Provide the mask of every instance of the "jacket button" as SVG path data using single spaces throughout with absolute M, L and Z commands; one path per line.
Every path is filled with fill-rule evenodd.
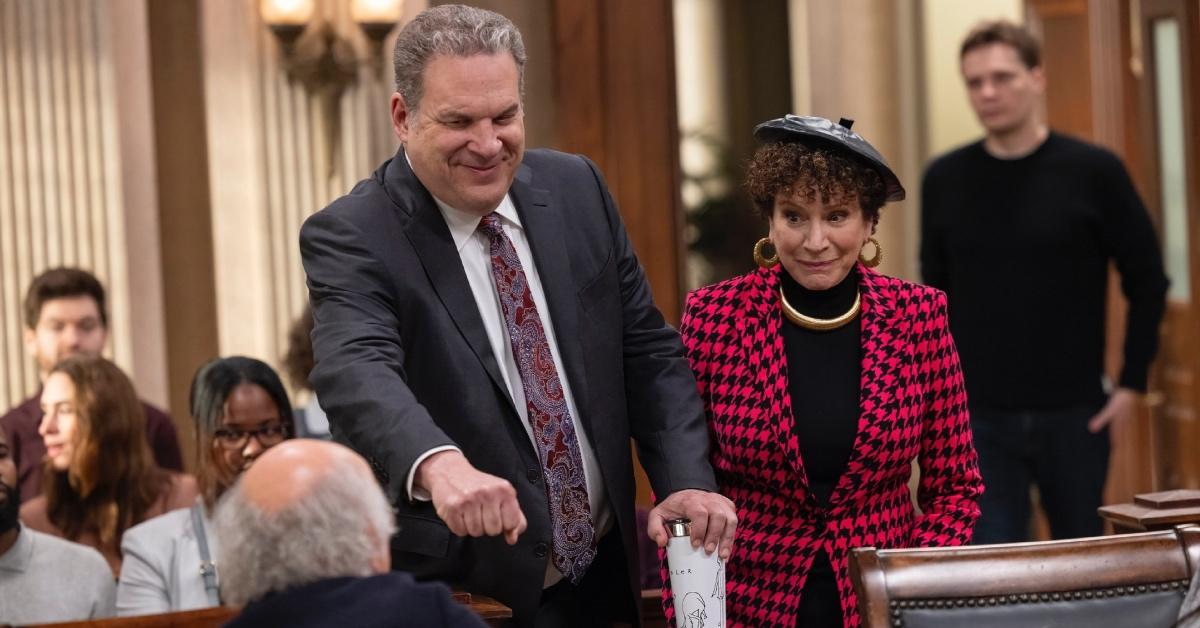
M 541 475 L 538 470 L 534 469 L 529 469 L 527 472 L 527 479 L 532 483 L 537 484 L 540 479 Z
M 543 558 L 547 556 L 548 552 L 548 545 L 543 542 L 539 542 L 534 545 L 534 555 L 538 558 Z

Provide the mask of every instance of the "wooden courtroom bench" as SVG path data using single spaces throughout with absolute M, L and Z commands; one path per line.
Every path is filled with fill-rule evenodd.
M 237 615 L 239 609 L 231 607 L 218 607 L 214 608 L 151 615 L 37 625 L 28 628 L 214 628 L 219 627 Z M 482 617 L 489 626 L 502 627 L 509 626 L 512 615 L 511 609 L 489 597 L 461 592 L 453 592 L 454 600 L 467 605 L 474 612 Z

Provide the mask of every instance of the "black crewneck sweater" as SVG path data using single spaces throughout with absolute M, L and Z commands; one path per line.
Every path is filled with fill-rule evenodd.
M 925 282 L 947 293 L 950 327 L 958 349 L 971 405 L 1014 410 L 1050 410 L 1102 402 L 1109 263 L 1114 261 L 1129 305 L 1119 386 L 1145 391 L 1148 367 L 1157 349 L 1159 323 L 1164 313 L 1167 284 L 1155 229 L 1122 163 L 1107 150 L 1052 132 L 1038 149 L 1019 159 L 1001 159 L 990 155 L 980 141 L 946 154 L 931 164 L 923 180 L 921 266 Z

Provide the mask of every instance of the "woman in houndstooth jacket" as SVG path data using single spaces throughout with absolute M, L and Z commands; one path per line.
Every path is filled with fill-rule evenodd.
M 851 120 L 834 124 L 822 118 L 789 116 L 759 125 L 754 134 L 763 143 L 749 165 L 747 186 L 758 210 L 769 223 L 769 235 L 754 248 L 760 269 L 691 293 L 680 330 L 708 412 L 713 460 L 722 492 L 739 506 L 738 548 L 727 564 L 727 626 L 860 626 L 856 597 L 848 576 L 849 549 L 869 545 L 881 548 L 950 545 L 968 543 L 979 511 L 975 501 L 983 489 L 971 436 L 959 360 L 947 326 L 945 296 L 939 291 L 875 273 L 882 252 L 872 236 L 883 203 L 904 198 L 903 188 L 880 154 L 850 129 Z M 914 459 L 919 466 L 918 513 L 907 489 Z M 862 258 L 863 248 L 876 249 L 871 259 Z

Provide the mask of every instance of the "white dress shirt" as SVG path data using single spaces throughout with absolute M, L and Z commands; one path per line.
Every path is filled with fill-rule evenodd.
M 491 265 L 490 242 L 487 236 L 476 231 L 482 217 L 455 209 L 434 198 L 450 231 L 494 354 L 499 362 L 501 375 L 536 452 L 536 443 L 530 423 L 519 368 L 513 355 L 502 308 L 494 281 Z M 506 195 L 495 212 L 501 219 L 503 230 L 513 244 L 525 275 L 545 333 L 575 430 L 583 463 L 590 508 L 597 541 L 611 528 L 611 513 L 604 498 L 604 489 L 598 461 L 579 419 L 579 413 L 563 365 L 543 288 L 527 237 L 511 199 Z M 410 470 L 407 480 L 408 493 L 414 500 L 429 500 L 428 493 L 420 489 L 414 490 L 413 481 L 417 467 L 432 454 L 457 448 L 450 445 L 431 449 L 420 456 Z M 550 586 L 563 578 L 562 574 L 549 563 L 544 586 Z

